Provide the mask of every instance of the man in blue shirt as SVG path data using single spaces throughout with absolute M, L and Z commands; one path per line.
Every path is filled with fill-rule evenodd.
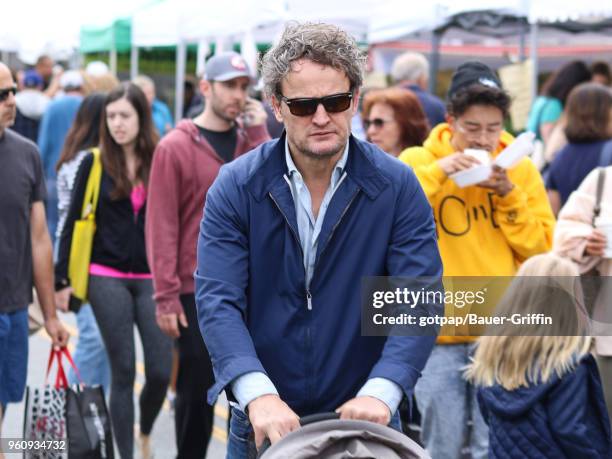
M 143 91 L 151 108 L 153 121 L 160 137 L 162 137 L 173 128 L 173 120 L 170 110 L 166 104 L 160 100 L 156 98 L 156 90 L 154 80 L 145 75 L 140 75 L 133 79 L 133 83 L 140 87 Z
M 56 228 L 58 220 L 58 206 L 56 172 L 55 168 L 61 152 L 67 134 L 74 120 L 83 98 L 82 90 L 84 82 L 82 75 L 76 70 L 65 71 L 60 80 L 60 86 L 65 94 L 58 96 L 49 103 L 40 123 L 38 137 L 38 144 L 42 160 L 47 188 L 47 194 L 46 209 L 48 225 L 52 240 L 55 239 Z
M 397 86 L 413 91 L 418 98 L 428 119 L 431 128 L 446 121 L 445 118 L 446 110 L 444 104 L 441 99 L 427 91 L 429 79 L 429 64 L 426 58 L 422 54 L 411 52 L 406 52 L 397 57 L 393 63 L 391 71 L 391 77 Z
M 432 348 L 436 336 L 361 336 L 361 279 L 368 276 L 441 276 L 442 267 L 437 247 L 432 210 L 412 171 L 374 146 L 351 137 L 351 119 L 356 110 L 365 59 L 351 36 L 336 27 L 324 24 L 297 24 L 288 26 L 278 44 L 266 54 L 263 64 L 264 82 L 277 119 L 285 124 L 285 134 L 224 166 L 209 191 L 199 237 L 196 275 L 196 299 L 200 328 L 213 362 L 215 382 L 208 395 L 212 404 L 222 390 L 226 390 L 233 405 L 227 457 L 246 458 L 253 439 L 258 447 L 266 437 L 273 443 L 299 427 L 299 416 L 336 410 L 343 419 L 362 419 L 384 424 L 397 423 L 396 410 L 402 398 L 410 395 Z

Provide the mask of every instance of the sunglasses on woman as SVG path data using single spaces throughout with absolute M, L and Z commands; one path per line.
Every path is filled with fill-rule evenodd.
M 320 103 L 325 109 L 329 113 L 338 113 L 346 110 L 350 107 L 353 94 L 349 92 L 345 93 L 340 93 L 318 98 L 297 98 L 289 99 L 281 95 L 281 100 L 286 103 L 292 115 L 299 116 L 301 117 L 314 115 Z
M 363 126 L 365 130 L 368 130 L 370 126 L 374 126 L 377 130 L 378 129 L 382 128 L 385 124 L 394 121 L 392 120 L 387 120 L 380 118 L 373 118 L 375 119 L 364 120 L 363 122 Z
M 18 86 L 14 85 L 12 87 L 3 89 L 0 89 L 0 102 L 5 102 L 8 98 L 10 93 L 11 93 L 16 96 L 17 91 L 17 87 Z

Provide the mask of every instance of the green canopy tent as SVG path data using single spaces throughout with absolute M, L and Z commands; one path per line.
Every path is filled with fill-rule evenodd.
M 110 0 L 114 7 L 109 6 L 109 11 L 115 11 L 115 15 L 109 15 L 91 25 L 84 25 L 80 30 L 79 51 L 83 54 L 99 52 L 110 52 L 110 57 L 109 66 L 112 72 L 116 74 L 117 66 L 117 52 L 129 52 L 132 48 L 132 19 L 135 14 L 140 11 L 151 7 L 165 0 Z
M 131 50 L 131 18 L 113 20 L 112 24 L 106 27 L 85 27 L 80 30 L 80 53 L 105 52 L 114 50 L 118 52 L 125 52 Z
M 82 54 L 96 52 L 110 52 L 109 66 L 113 74 L 116 74 L 117 68 L 117 52 L 123 52 L 131 50 L 131 18 L 115 19 L 110 26 L 102 27 L 83 27 L 80 31 L 80 51 Z

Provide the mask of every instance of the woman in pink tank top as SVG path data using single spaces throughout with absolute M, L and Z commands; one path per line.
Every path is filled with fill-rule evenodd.
M 112 373 L 110 411 L 116 443 L 122 459 L 132 459 L 134 454 L 134 420 L 133 391 L 135 376 L 135 356 L 134 325 L 138 329 L 144 352 L 146 382 L 140 395 L 140 429 L 138 441 L 143 459 L 151 457 L 149 435 L 165 398 L 171 370 L 171 339 L 162 333 L 156 323 L 152 281 L 145 248 L 144 232 L 146 192 L 154 149 L 158 139 L 152 123 L 150 108 L 142 91 L 132 83 L 123 83 L 108 94 L 105 101 L 100 133 L 101 162 L 103 170 L 96 216 L 96 233 L 94 238 L 89 275 L 88 296 L 108 353 Z M 67 269 L 74 222 L 80 217 L 87 181 L 93 162 L 93 154 L 83 159 L 76 176 L 73 197 L 60 241 L 56 273 L 59 303 L 67 303 L 70 291 Z

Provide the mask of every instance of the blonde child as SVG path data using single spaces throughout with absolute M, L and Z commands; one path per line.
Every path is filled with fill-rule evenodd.
M 541 313 L 552 318 L 552 324 L 512 326 L 502 327 L 479 339 L 473 361 L 466 370 L 466 378 L 479 387 L 478 400 L 482 414 L 489 427 L 489 458 L 612 458 L 610 426 L 599 375 L 594 358 L 590 353 L 591 341 L 588 335 L 588 323 L 582 299 L 578 269 L 572 262 L 552 254 L 543 254 L 528 259 L 521 267 L 496 312 L 501 317 L 517 314 Z

